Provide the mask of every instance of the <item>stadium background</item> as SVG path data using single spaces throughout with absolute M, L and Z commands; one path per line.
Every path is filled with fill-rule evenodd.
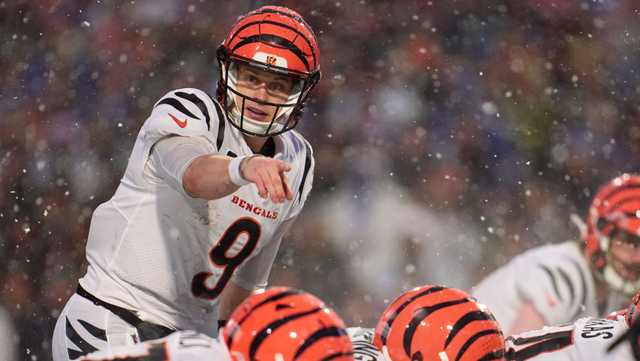
M 281 250 L 271 278 L 273 284 L 297 286 L 317 294 L 333 305 L 349 324 L 372 326 L 386 302 L 407 287 L 429 282 L 467 288 L 518 253 L 536 245 L 578 237 L 568 218 L 571 213 L 584 214 L 590 197 L 600 184 L 623 171 L 636 171 L 640 163 L 639 73 L 640 57 L 640 4 L 632 0 L 285 1 L 65 0 L 15 1 L 0 1 L 0 298 L 15 327 L 19 360 L 50 360 L 50 339 L 55 319 L 84 271 L 84 250 L 92 209 L 111 196 L 123 172 L 135 135 L 156 100 L 171 88 L 196 87 L 214 93 L 217 70 L 215 50 L 238 15 L 263 4 L 288 4 L 306 17 L 319 37 L 323 77 L 298 129 L 315 145 L 316 168 L 314 189 L 303 214 Z

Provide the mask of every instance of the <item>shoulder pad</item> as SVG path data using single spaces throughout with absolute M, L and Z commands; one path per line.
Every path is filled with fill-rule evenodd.
M 193 136 L 203 136 L 208 139 L 219 149 L 224 138 L 225 124 L 224 112 L 219 104 L 207 94 L 199 89 L 191 88 L 183 88 L 168 92 L 155 104 L 151 114 L 143 126 L 145 137 L 151 138 L 152 143 L 168 135 Z

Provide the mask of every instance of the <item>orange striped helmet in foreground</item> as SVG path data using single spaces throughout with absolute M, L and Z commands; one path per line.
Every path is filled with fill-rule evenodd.
M 232 359 L 236 361 L 318 361 L 325 360 L 346 361 L 353 360 L 353 350 L 343 322 L 339 316 L 316 297 L 308 293 L 295 289 L 283 287 L 276 287 L 263 291 L 255 292 L 242 303 L 232 314 L 221 335 L 229 350 Z
M 420 360 L 449 361 L 476 361 L 503 360 L 505 343 L 503 335 L 499 325 L 492 314 L 485 306 L 478 303 L 469 294 L 457 289 L 431 285 L 426 285 L 404 293 L 393 301 L 384 312 L 376 328 L 374 342 L 377 347 L 393 361 L 416 361 Z

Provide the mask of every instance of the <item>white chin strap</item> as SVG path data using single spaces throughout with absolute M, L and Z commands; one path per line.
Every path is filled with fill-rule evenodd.
M 278 116 L 276 119 L 270 129 L 269 128 L 270 122 L 263 122 L 252 119 L 245 114 L 243 118 L 240 110 L 233 97 L 235 95 L 229 89 L 227 92 L 227 97 L 231 97 L 229 117 L 232 122 L 241 129 L 254 133 L 268 135 L 266 134 L 275 133 L 281 131 L 285 125 L 278 122 Z M 267 129 L 270 131 L 267 133 Z
M 603 269 L 603 277 L 608 284 L 613 288 L 627 295 L 634 295 L 640 288 L 640 280 L 634 282 L 628 281 L 623 278 L 614 270 L 612 266 L 608 265 Z

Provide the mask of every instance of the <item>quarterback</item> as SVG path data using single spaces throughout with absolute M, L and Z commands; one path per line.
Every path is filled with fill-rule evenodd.
M 640 287 L 640 218 L 636 217 L 640 209 L 640 175 L 624 174 L 614 179 L 600 189 L 592 200 L 583 230 L 582 242 L 568 242 L 536 248 L 526 252 L 491 274 L 474 288 L 473 295 L 492 310 L 503 328 L 508 335 L 541 328 L 546 325 L 569 323 L 586 316 L 604 316 L 610 312 L 624 307 Z
M 545 327 L 539 330 L 531 331 L 521 334 L 508 337 L 506 341 L 508 359 L 516 361 L 579 361 L 584 360 L 603 361 L 607 360 L 616 361 L 634 361 L 630 345 L 626 342 L 612 352 L 608 352 L 609 346 L 629 329 L 624 315 L 617 315 L 611 319 L 606 319 L 587 317 L 579 319 L 573 324 L 564 326 Z
M 212 337 L 232 312 L 254 289 L 264 287 L 282 238 L 302 208 L 312 187 L 314 162 L 311 145 L 293 129 L 300 119 L 304 102 L 320 77 L 319 55 L 316 38 L 312 30 L 299 14 L 285 7 L 265 6 L 249 13 L 238 20 L 218 49 L 220 78 L 215 99 L 199 89 L 186 88 L 170 91 L 158 100 L 139 132 L 124 175 L 112 198 L 99 206 L 93 213 L 86 250 L 88 270 L 80 280 L 76 293 L 68 300 L 57 321 L 53 337 L 53 357 L 55 361 L 71 360 L 94 351 L 164 337 L 177 330 L 191 330 Z
M 630 361 L 637 360 L 638 337 L 628 337 L 630 327 L 637 328 L 639 316 L 640 291 L 634 297 L 627 309 L 611 313 L 607 318 L 599 318 L 587 317 L 579 319 L 574 324 L 551 327 L 546 327 L 542 329 L 508 337 L 506 342 L 508 359 L 516 361 L 576 361 L 585 360 L 602 361 L 606 360 L 619 361 Z M 631 342 L 619 342 L 626 339 Z

